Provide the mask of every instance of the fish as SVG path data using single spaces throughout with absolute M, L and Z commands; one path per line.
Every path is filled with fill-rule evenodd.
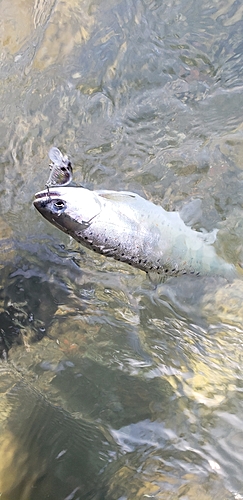
M 107 257 L 112 257 L 118 261 L 124 262 L 142 270 L 152 275 L 157 274 L 163 279 L 184 274 L 207 275 L 216 275 L 224 277 L 231 281 L 236 275 L 236 267 L 217 254 L 214 244 L 217 234 L 217 230 L 210 232 L 202 232 L 194 230 L 184 222 L 179 212 L 170 212 L 135 193 L 127 191 L 91 190 L 83 187 L 57 186 L 35 194 L 33 204 L 43 217 L 56 227 L 69 235 L 84 246 Z

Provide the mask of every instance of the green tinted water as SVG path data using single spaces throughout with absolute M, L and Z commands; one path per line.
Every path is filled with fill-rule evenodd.
M 2 1 L 0 30 L 2 43 L 0 66 L 1 83 L 0 164 L 0 274 L 1 278 L 0 313 L 0 347 L 3 359 L 8 354 L 8 362 L 2 362 L 0 373 L 1 432 L 0 437 L 0 491 L 4 500 L 83 499 L 130 500 L 150 498 L 159 499 L 243 499 L 242 356 L 243 283 L 240 279 L 229 285 L 224 279 L 185 277 L 156 286 L 141 272 L 84 250 L 45 222 L 32 207 L 33 193 L 44 188 L 48 175 L 48 151 L 53 144 L 70 156 L 74 165 L 75 181 L 93 189 L 131 189 L 168 209 L 180 209 L 193 198 L 202 199 L 202 215 L 194 227 L 207 229 L 220 228 L 218 250 L 230 263 L 242 262 L 242 66 L 242 9 L 240 4 L 224 0 L 215 2 L 175 1 L 165 4 L 155 1 L 96 2 L 28 0 Z

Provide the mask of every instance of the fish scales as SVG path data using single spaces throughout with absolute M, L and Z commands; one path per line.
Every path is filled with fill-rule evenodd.
M 216 238 L 216 231 L 205 233 L 194 230 L 185 224 L 178 212 L 169 212 L 136 194 L 128 191 L 93 191 L 80 187 L 58 187 L 38 192 L 35 196 L 34 205 L 41 214 L 55 226 L 71 236 L 83 245 L 106 256 L 122 261 L 147 272 L 155 272 L 165 276 L 193 273 L 202 275 L 213 274 L 231 278 L 236 274 L 235 266 L 225 261 L 217 254 L 213 244 Z

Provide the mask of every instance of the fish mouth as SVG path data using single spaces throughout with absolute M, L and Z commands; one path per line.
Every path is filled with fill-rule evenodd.
M 42 216 L 60 229 L 64 231 L 69 232 L 63 226 L 60 222 L 61 220 L 61 216 L 66 208 L 66 203 L 60 198 L 60 194 L 56 189 L 51 192 L 47 189 L 47 190 L 36 193 L 34 197 L 33 204 L 35 208 Z
M 44 191 L 38 192 L 34 195 L 34 202 L 43 198 L 46 199 L 52 199 L 54 197 L 59 197 L 60 195 L 60 193 L 53 191 L 48 190 Z
M 48 193 L 48 191 L 43 191 L 35 194 L 33 202 L 34 207 L 39 211 L 41 211 L 40 209 L 45 207 L 48 202 L 49 200 L 50 202 L 50 196 Z
M 37 192 L 34 196 L 33 204 L 36 209 L 40 211 L 40 207 L 41 208 L 43 209 L 45 207 L 54 199 L 60 198 L 60 192 L 56 191 L 58 190 L 53 190 L 51 191 L 47 189 L 48 190 Z

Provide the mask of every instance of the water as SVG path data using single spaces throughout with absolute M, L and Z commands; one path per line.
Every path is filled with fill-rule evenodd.
M 179 210 L 194 198 L 202 199 L 200 218 L 195 221 L 195 228 L 220 229 L 217 250 L 228 262 L 242 262 L 242 151 L 243 147 L 242 110 L 243 25 L 241 3 L 224 0 L 209 2 L 175 0 L 170 2 L 121 0 L 105 2 L 2 0 L 0 29 L 2 44 L 0 68 L 1 83 L 0 166 L 0 275 L 0 350 L 3 360 L 0 369 L 0 493 L 3 500 L 83 499 L 130 500 L 150 498 L 171 500 L 195 498 L 229 500 L 243 498 L 242 369 L 242 305 L 243 283 L 240 279 L 229 285 L 225 279 L 184 277 L 156 285 L 141 272 L 83 249 L 41 218 L 31 205 L 34 193 L 44 188 L 48 175 L 48 151 L 54 145 L 70 157 L 74 166 L 75 181 L 89 188 L 133 190 L 168 209 Z

